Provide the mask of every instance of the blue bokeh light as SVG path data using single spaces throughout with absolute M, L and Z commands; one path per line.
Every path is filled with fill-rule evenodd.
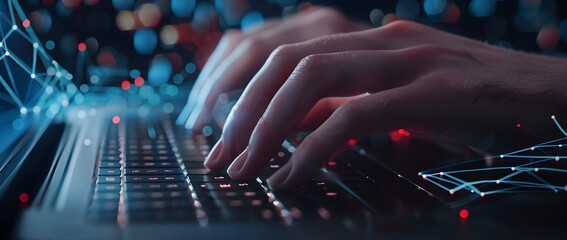
M 174 15 L 178 17 L 190 17 L 192 14 L 194 10 L 196 5 L 196 1 L 194 0 L 171 0 L 171 9 Z
M 153 53 L 157 45 L 157 40 L 158 42 L 157 36 L 153 29 L 145 28 L 143 29 L 137 30 L 134 34 L 134 46 L 136 51 L 140 54 L 145 55 Z
M 427 15 L 436 15 L 443 14 L 445 10 L 447 5 L 447 1 L 445 0 L 425 0 L 423 4 L 423 6 L 424 10 Z
M 172 66 L 170 62 L 165 58 L 161 58 L 156 60 L 151 64 L 151 65 L 148 72 L 148 79 L 149 83 L 153 86 L 158 86 L 162 84 L 165 84 L 169 79 L 172 73 Z
M 496 8 L 496 4 L 495 0 L 472 0 L 469 5 L 469 10 L 472 16 L 477 17 L 486 17 L 491 16 L 494 12 Z
M 263 15 L 259 12 L 255 11 L 251 11 L 251 12 L 246 13 L 243 17 L 241 21 L 241 27 L 243 31 L 249 31 L 252 27 L 263 24 L 264 23 L 264 19 Z
M 126 10 L 131 8 L 134 2 L 134 0 L 112 0 L 112 3 L 115 9 L 118 10 Z

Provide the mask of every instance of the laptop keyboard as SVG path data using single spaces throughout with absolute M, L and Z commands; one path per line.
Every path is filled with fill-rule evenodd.
M 195 221 L 205 225 L 210 221 L 258 220 L 265 221 L 284 220 L 289 214 L 262 183 L 259 177 L 256 181 L 232 181 L 225 172 L 211 172 L 203 166 L 203 162 L 210 149 L 207 139 L 203 136 L 195 136 L 187 132 L 175 135 L 174 127 L 165 119 L 153 122 L 147 122 L 132 118 L 109 126 L 105 137 L 101 142 L 101 150 L 99 154 L 95 179 L 93 198 L 89 214 L 90 219 L 99 222 L 116 222 L 120 224 L 149 221 Z M 284 164 L 290 153 L 281 151 L 271 165 L 272 170 Z M 271 173 L 269 168 L 263 176 L 267 177 Z
M 382 213 L 392 212 L 399 208 L 399 199 L 414 199 L 426 196 L 425 194 L 416 195 L 416 186 L 400 180 L 400 176 L 361 157 L 355 146 L 347 151 L 337 160 L 328 164 L 325 168 L 335 173 L 314 178 L 299 186 L 293 193 L 274 193 L 265 184 L 265 180 L 287 162 L 293 150 L 291 144 L 284 144 L 281 149 L 270 161 L 269 167 L 255 180 L 245 181 L 232 181 L 225 172 L 211 172 L 203 166 L 204 159 L 210 150 L 210 143 L 206 137 L 199 135 L 192 135 L 189 130 L 172 125 L 171 121 L 167 117 L 154 121 L 132 118 L 116 121 L 108 127 L 105 137 L 101 140 L 100 149 L 93 181 L 93 197 L 89 210 L 88 219 L 96 223 L 112 223 L 122 225 L 141 222 L 161 222 L 186 221 L 206 225 L 220 222 L 251 221 L 274 222 L 287 225 L 315 220 L 327 220 L 352 221 L 353 217 L 363 221 L 369 221 L 369 217 L 376 213 L 374 206 L 379 206 Z

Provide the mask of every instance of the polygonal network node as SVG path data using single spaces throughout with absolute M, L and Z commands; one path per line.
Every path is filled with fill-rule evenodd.
M 23 115 L 33 112 L 38 113 L 44 110 L 51 110 L 51 114 L 62 107 L 67 105 L 70 97 L 76 88 L 71 82 L 72 76 L 49 56 L 33 31 L 29 20 L 16 0 L 0 0 L 0 118 L 5 120 L 14 119 L 14 113 Z
M 567 152 L 564 146 L 567 146 L 567 133 L 553 115 L 551 118 L 558 130 L 564 136 L 557 139 L 545 142 L 509 153 L 468 162 L 455 166 L 449 166 L 418 173 L 422 178 L 452 194 L 462 191 L 469 192 L 483 197 L 490 194 L 520 192 L 539 190 L 556 192 L 567 191 Z

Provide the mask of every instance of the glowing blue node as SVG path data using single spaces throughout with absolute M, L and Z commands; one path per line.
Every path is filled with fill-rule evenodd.
M 35 113 L 39 113 L 41 110 L 42 109 L 38 106 L 34 106 L 32 109 L 33 112 Z
M 20 109 L 20 113 L 23 114 L 27 114 L 28 111 L 27 108 L 23 107 L 21 108 Z

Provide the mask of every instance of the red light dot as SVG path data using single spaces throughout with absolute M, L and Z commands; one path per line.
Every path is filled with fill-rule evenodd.
M 521 124 L 519 123 L 515 125 L 517 126 L 515 127 L 520 128 L 521 126 Z
M 349 139 L 348 142 L 347 142 L 349 146 L 355 146 L 353 145 L 357 144 L 357 140 L 355 139 Z
M 19 201 L 22 203 L 27 203 L 29 200 L 29 196 L 28 194 L 24 192 L 25 193 L 21 193 L 19 196 Z
M 114 116 L 112 119 L 113 124 L 117 125 L 118 124 L 119 124 L 121 120 L 119 116 Z
M 131 84 L 128 80 L 124 80 L 121 84 L 121 88 L 124 90 L 128 90 L 131 86 Z
M 397 131 L 393 131 L 389 133 L 390 137 L 393 142 L 397 142 L 401 140 L 402 139 L 402 135 Z
M 78 49 L 81 53 L 82 52 L 86 51 L 87 46 L 86 45 L 84 42 L 82 42 L 78 44 Z
M 412 134 L 411 133 L 403 129 L 399 129 L 398 132 L 400 135 L 408 137 Z
M 30 20 L 29 19 L 25 19 L 22 23 L 22 25 L 25 29 L 26 28 L 30 26 Z
M 461 209 L 459 213 L 459 217 L 462 219 L 467 219 L 469 216 L 469 211 L 466 209 Z
M 140 77 L 136 77 L 134 80 L 134 84 L 138 87 L 140 87 L 144 85 L 144 78 Z

